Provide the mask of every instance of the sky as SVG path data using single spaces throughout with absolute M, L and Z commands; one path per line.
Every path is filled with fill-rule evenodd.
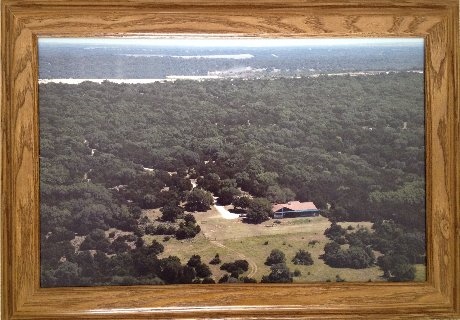
M 193 36 L 189 37 L 165 38 L 135 38 L 131 37 L 121 38 L 44 38 L 46 37 L 39 38 L 39 45 L 45 44 L 52 45 L 66 45 L 70 44 L 93 45 L 113 46 L 124 45 L 163 46 L 227 47 L 278 47 L 301 46 L 338 46 L 342 45 L 371 46 L 423 46 L 423 38 L 330 38 L 290 39 L 258 38 L 222 38 L 210 37 L 206 38 Z

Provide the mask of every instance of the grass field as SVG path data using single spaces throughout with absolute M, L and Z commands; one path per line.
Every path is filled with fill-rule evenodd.
M 286 262 L 291 271 L 298 269 L 302 275 L 294 278 L 294 282 L 313 282 L 336 281 L 337 276 L 346 281 L 366 282 L 371 281 L 386 281 L 382 278 L 383 272 L 376 266 L 364 269 L 332 268 L 326 265 L 319 257 L 323 252 L 324 246 L 329 240 L 323 235 L 325 229 L 330 226 L 330 221 L 324 217 L 281 219 L 279 225 L 270 220 L 258 225 L 244 223 L 239 219 L 229 220 L 223 219 L 214 207 L 212 209 L 204 213 L 194 213 L 197 223 L 201 226 L 202 232 L 192 239 L 180 240 L 173 238 L 163 243 L 164 236 L 157 236 L 147 235 L 143 237 L 149 243 L 154 239 L 164 244 L 165 249 L 160 257 L 166 257 L 172 255 L 178 256 L 184 264 L 194 254 L 200 255 L 203 262 L 208 263 L 217 252 L 223 262 L 231 262 L 237 259 L 245 259 L 250 263 L 249 271 L 244 274 L 260 281 L 261 277 L 270 273 L 270 267 L 265 265 L 264 263 L 271 250 L 277 248 L 284 252 L 286 256 Z M 294 265 L 291 261 L 295 254 L 300 248 L 310 252 L 315 263 L 310 266 Z M 371 228 L 372 222 L 341 222 L 343 228 L 350 226 Z M 425 281 L 425 266 L 417 265 L 416 281 Z M 217 266 L 209 265 L 213 273 L 213 277 L 217 280 L 226 273 Z M 158 212 L 148 212 L 149 218 L 158 217 Z M 309 245 L 309 241 L 317 240 L 316 245 Z

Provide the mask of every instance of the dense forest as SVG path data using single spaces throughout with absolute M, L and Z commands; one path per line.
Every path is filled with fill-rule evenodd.
M 322 257 L 328 265 L 362 268 L 375 262 L 370 248 L 381 252 L 377 262 L 389 280 L 412 280 L 411 264 L 425 262 L 425 177 L 423 75 L 409 72 L 391 72 L 372 76 L 328 76 L 258 80 L 231 79 L 215 81 L 177 81 L 173 83 L 123 84 L 86 82 L 76 85 L 51 83 L 40 85 L 40 153 L 42 264 L 42 286 L 123 284 L 217 283 L 198 254 L 185 263 L 174 257 L 158 258 L 167 243 L 144 243 L 143 234 L 159 234 L 180 239 L 192 238 L 201 231 L 192 212 L 207 211 L 215 195 L 222 204 L 232 204 L 247 213 L 247 223 L 258 223 L 270 218 L 271 203 L 280 203 L 292 200 L 311 201 L 333 222 L 326 235 L 332 240 Z M 336 225 L 337 221 L 370 221 L 374 223 L 373 233 L 360 231 L 348 233 Z M 142 209 L 160 208 L 163 215 L 160 222 L 154 224 L 141 216 Z M 115 228 L 131 233 L 115 239 L 103 231 Z M 235 261 L 230 273 L 247 269 L 244 262 Z M 301 263 L 311 263 L 307 251 L 294 258 Z M 263 277 L 263 282 L 284 282 L 270 276 Z M 74 242 L 79 236 L 84 239 L 76 251 Z M 284 267 L 274 263 L 272 275 Z

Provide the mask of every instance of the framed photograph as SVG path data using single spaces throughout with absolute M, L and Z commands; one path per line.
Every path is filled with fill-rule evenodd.
M 2 314 L 6 319 L 83 318 L 332 318 L 450 318 L 460 316 L 460 279 L 458 133 L 458 2 L 446 0 L 434 4 L 420 0 L 398 3 L 394 1 L 350 3 L 280 1 L 183 3 L 167 0 L 154 3 L 145 1 L 115 2 L 3 1 L 2 6 Z

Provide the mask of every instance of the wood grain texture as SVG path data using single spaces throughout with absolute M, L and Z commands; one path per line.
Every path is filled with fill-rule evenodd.
M 150 1 L 131 0 L 125 1 L 20 1 L 6 0 L 2 2 L 1 75 L 1 163 L 2 255 L 2 314 L 5 319 L 115 319 L 188 318 L 304 318 L 357 319 L 460 318 L 460 197 L 458 67 L 458 0 L 421 0 L 339 1 L 263 0 L 257 1 L 229 0 L 220 2 L 208 0 L 192 1 L 164 0 Z M 353 36 L 368 37 L 426 37 L 426 111 L 428 278 L 426 283 L 340 283 L 289 285 L 149 286 L 39 289 L 38 137 L 37 61 L 36 36 L 96 36 L 151 35 L 170 37 L 179 34 L 194 36 L 297 37 Z

